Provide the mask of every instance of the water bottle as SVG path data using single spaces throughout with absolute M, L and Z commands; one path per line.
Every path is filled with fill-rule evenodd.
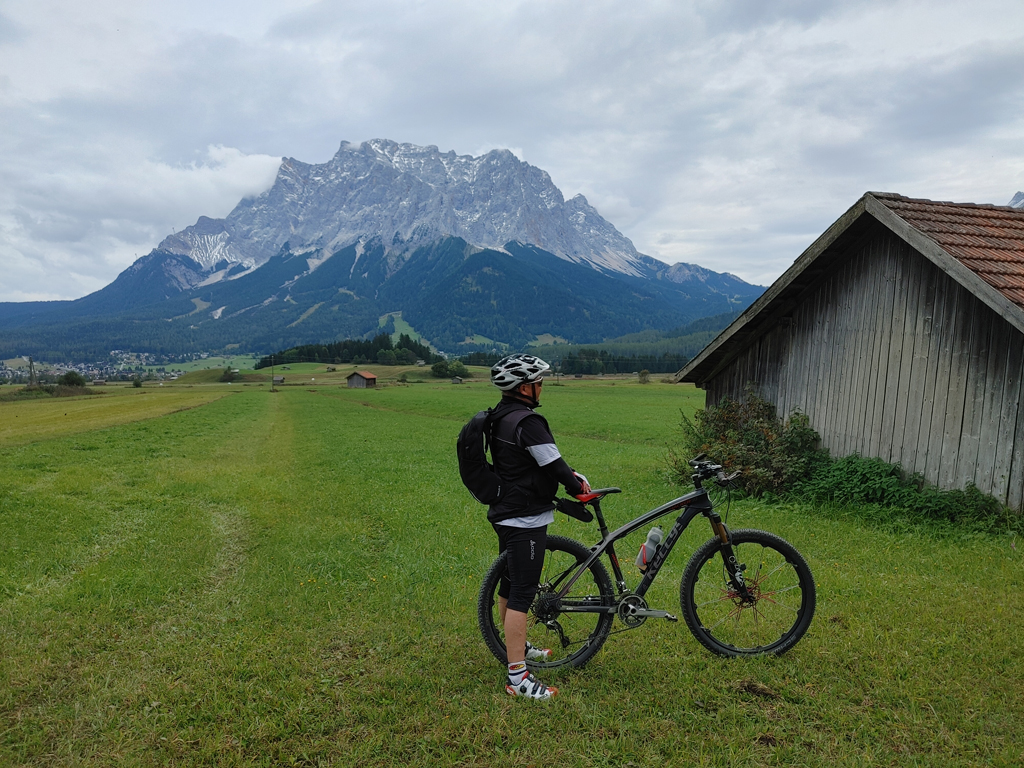
M 646 542 L 642 545 L 635 561 L 635 565 L 641 572 L 646 571 L 649 564 L 653 559 L 658 547 L 663 539 L 663 533 L 660 527 L 655 526 L 649 533 Z

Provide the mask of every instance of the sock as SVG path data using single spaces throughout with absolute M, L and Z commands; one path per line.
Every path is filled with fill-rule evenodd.
M 510 663 L 508 665 L 508 675 L 509 683 L 514 686 L 522 683 L 529 673 L 525 661 Z

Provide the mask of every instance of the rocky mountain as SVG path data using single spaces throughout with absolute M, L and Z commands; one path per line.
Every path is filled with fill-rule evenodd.
M 1009 202 L 1008 205 L 1009 207 L 1018 208 L 1024 208 L 1024 192 L 1018 191 Z
M 378 238 L 388 252 L 404 253 L 447 236 L 457 237 L 481 247 L 501 249 L 509 241 L 529 243 L 569 261 L 587 264 L 598 270 L 639 276 L 647 274 L 652 265 L 580 195 L 566 201 L 546 172 L 519 160 L 509 150 L 494 150 L 478 158 L 440 152 L 436 146 L 423 147 L 375 139 L 357 146 L 345 141 L 328 163 L 312 165 L 285 157 L 273 187 L 256 198 L 242 200 L 223 221 L 202 217 L 196 224 L 162 241 L 157 250 L 190 257 L 203 268 L 197 277 L 210 282 L 226 276 L 225 266 L 239 265 L 246 269 L 259 268 L 287 243 L 293 253 L 316 252 L 320 260 L 356 243 Z
M 200 218 L 194 225 L 165 239 L 154 251 L 135 262 L 104 289 L 76 301 L 0 305 L 0 319 L 12 332 L 0 351 L 65 348 L 88 339 L 93 347 L 178 350 L 191 346 L 210 350 L 228 346 L 257 352 L 373 332 L 385 315 L 398 313 L 441 350 L 458 352 L 504 344 L 519 347 L 542 335 L 586 343 L 650 328 L 666 328 L 745 307 L 764 290 L 733 277 L 688 264 L 667 265 L 641 253 L 580 195 L 566 201 L 547 173 L 500 149 L 475 157 L 376 139 L 357 146 L 344 141 L 330 162 L 315 165 L 284 158 L 274 185 L 258 197 L 243 199 L 225 219 Z

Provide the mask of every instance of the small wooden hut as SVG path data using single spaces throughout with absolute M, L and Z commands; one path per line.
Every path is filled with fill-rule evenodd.
M 750 383 L 785 416 L 797 409 L 805 413 L 834 457 L 856 453 L 898 463 L 940 488 L 961 488 L 970 483 L 1017 509 L 1024 507 L 1024 209 L 920 200 L 887 193 L 867 193 L 825 232 L 796 261 L 755 303 L 676 375 L 677 380 L 693 382 L 707 391 L 707 403 L 740 398 Z
M 346 377 L 348 388 L 375 388 L 377 379 L 376 375 L 366 371 L 355 371 Z

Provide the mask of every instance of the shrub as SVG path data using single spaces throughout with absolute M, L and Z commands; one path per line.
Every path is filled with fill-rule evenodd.
M 141 377 L 135 376 L 132 380 L 132 386 L 135 388 L 139 388 L 143 387 Z
M 0 401 L 14 401 L 40 399 L 54 397 L 77 397 L 99 395 L 100 393 L 83 387 L 54 384 L 43 384 L 30 387 L 17 388 L 0 396 Z
M 46 388 L 53 397 L 80 397 L 84 395 L 96 395 L 100 393 L 90 390 L 81 386 L 68 386 L 59 384 L 57 385 L 48 385 Z
M 68 387 L 82 387 L 86 386 L 87 382 L 84 376 L 76 371 L 68 371 L 60 376 L 57 384 Z
M 434 377 L 441 378 L 449 378 L 449 371 L 448 362 L 444 360 L 441 360 L 434 363 L 431 367 L 431 372 Z
M 697 412 L 692 421 L 683 414 L 681 426 L 683 430 L 682 455 L 670 453 L 670 468 L 680 482 L 688 484 L 692 471 L 686 461 L 702 452 L 729 470 L 741 470 L 738 482 L 747 493 L 756 496 L 785 493 L 797 480 L 807 477 L 817 465 L 828 460 L 827 453 L 818 448 L 820 437 L 811 427 L 808 416 L 795 411 L 785 423 L 779 418 L 773 405 L 748 389 L 742 402 L 728 399 Z
M 899 464 L 890 464 L 879 459 L 852 455 L 820 465 L 810 477 L 795 484 L 791 494 L 794 500 L 806 500 L 822 504 L 834 504 L 853 509 L 858 516 L 877 522 L 893 522 L 896 517 L 912 523 L 952 524 L 958 527 L 988 532 L 1007 530 L 1024 531 L 1024 517 L 1012 512 L 995 498 L 982 492 L 971 483 L 964 490 L 942 490 L 927 484 L 919 474 L 906 475 Z
M 638 379 L 640 384 L 648 384 L 650 381 L 650 371 L 647 369 L 642 369 L 638 375 Z
M 727 399 L 696 413 L 693 421 L 683 416 L 682 455 L 670 453 L 670 469 L 681 483 L 688 483 L 692 472 L 686 460 L 702 452 L 730 470 L 739 469 L 742 473 L 737 482 L 752 496 L 774 495 L 796 502 L 811 502 L 823 510 L 833 505 L 875 524 L 925 524 L 986 532 L 1013 531 L 1024 533 L 1024 515 L 1015 513 L 971 484 L 962 490 L 942 490 L 926 484 L 920 475 L 907 475 L 900 465 L 854 455 L 835 460 L 818 447 L 819 437 L 804 414 L 795 411 L 784 424 L 778 417 L 774 407 L 749 388 L 742 402 Z

